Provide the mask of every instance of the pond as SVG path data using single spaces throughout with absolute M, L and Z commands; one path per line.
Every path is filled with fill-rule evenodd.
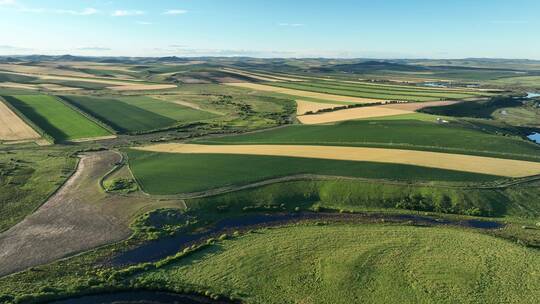
M 536 143 L 540 144 L 540 133 L 535 132 L 528 136 L 528 139 Z
M 237 302 L 221 300 L 214 300 L 205 296 L 177 294 L 165 292 L 145 291 L 135 291 L 127 291 L 99 294 L 82 296 L 51 302 L 49 303 L 60 304 L 120 304 L 118 303 L 127 304 L 203 304 L 224 304 L 237 303 Z
M 246 230 L 259 228 L 276 226 L 303 221 L 328 221 L 351 222 L 363 222 L 368 223 L 384 221 L 397 223 L 408 222 L 419 225 L 426 225 L 430 226 L 447 225 L 458 226 L 481 229 L 495 229 L 503 227 L 505 225 L 496 221 L 473 220 L 451 220 L 425 216 L 406 214 L 398 214 L 394 215 L 365 213 L 330 213 L 322 212 L 318 213 L 312 212 L 303 212 L 299 213 L 290 213 L 258 214 L 240 217 L 221 220 L 212 227 L 205 231 L 196 233 L 189 234 L 185 233 L 170 237 L 166 237 L 158 240 L 147 242 L 137 247 L 118 254 L 112 261 L 113 266 L 122 266 L 148 262 L 154 262 L 175 254 L 176 253 L 193 244 L 199 243 L 211 237 L 218 237 L 220 234 L 232 232 L 236 230 Z

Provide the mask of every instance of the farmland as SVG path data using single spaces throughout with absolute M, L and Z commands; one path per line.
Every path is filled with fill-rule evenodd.
M 56 141 L 63 141 L 97 137 L 109 136 L 110 134 L 107 130 L 78 112 L 69 107 L 54 97 L 43 95 L 18 95 L 14 96 L 5 96 L 5 100 L 41 129 L 48 135 L 50 135 Z
M 20 118 L 1 100 L 0 101 L 0 140 L 5 141 L 19 141 L 36 140 L 40 138 L 39 134 L 29 126 Z
M 260 181 L 267 179 L 305 174 L 343 176 L 410 181 L 436 180 L 441 181 L 487 181 L 499 179 L 501 177 L 480 174 L 396 164 L 380 164 L 367 162 L 330 160 L 311 158 L 302 158 L 271 156 L 208 154 L 190 154 L 158 153 L 130 150 L 128 153 L 131 167 L 135 176 L 142 186 L 143 190 L 153 194 L 173 194 L 209 190 L 215 188 L 230 186 L 239 186 Z M 206 173 L 212 168 L 221 168 L 210 175 Z M 404 172 L 416 172 L 413 176 Z
M 162 58 L 50 56 L 0 57 L 0 107 L 0 123 L 8 127 L 0 130 L 0 303 L 45 303 L 88 295 L 84 300 L 128 295 L 115 301 L 143 302 L 140 289 L 154 297 L 159 291 L 212 303 L 386 303 L 390 302 L 461 303 L 533 303 L 537 296 L 540 235 L 540 146 L 525 139 L 532 132 L 537 132 L 538 99 L 524 97 L 534 81 L 538 64 L 520 61 L 489 63 L 474 59 L 467 61 L 328 59 L 268 59 L 241 57 Z M 26 127 L 28 141 L 23 139 L 12 126 Z M 529 84 L 513 82 L 521 77 Z M 45 138 L 51 144 L 39 146 Z
M 539 147 L 520 139 L 499 136 L 479 131 L 464 124 L 459 123 L 443 125 L 430 121 L 420 121 L 413 119 L 400 119 L 398 115 L 394 120 L 366 120 L 345 122 L 333 125 L 314 125 L 292 126 L 280 129 L 235 136 L 204 140 L 200 143 L 225 144 L 291 144 L 314 145 L 318 144 L 352 146 L 367 146 L 435 151 L 443 151 L 476 155 L 491 155 L 506 158 L 521 158 L 534 160 L 538 159 Z
M 152 112 L 119 100 L 108 98 L 100 98 L 81 96 L 64 96 L 63 98 L 70 103 L 109 125 L 117 131 L 126 133 L 133 132 L 137 132 L 162 128 L 173 125 L 175 120 Z

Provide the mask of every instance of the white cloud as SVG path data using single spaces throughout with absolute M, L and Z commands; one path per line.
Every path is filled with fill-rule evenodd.
M 77 15 L 82 16 L 93 15 L 99 13 L 99 12 L 97 9 L 93 8 L 85 8 L 85 9 L 80 11 L 72 10 L 62 10 L 64 9 L 53 10 L 54 13 L 62 14 Z
M 163 11 L 163 15 L 180 15 L 185 14 L 189 11 L 186 10 L 178 9 L 171 9 L 164 12 Z
M 299 23 L 278 23 L 279 26 L 294 27 L 301 27 L 305 26 L 305 24 Z
M 6 6 L 11 5 L 15 5 L 16 3 L 16 1 L 14 0 L 0 0 L 0 5 Z
M 131 16 L 137 16 L 144 15 L 145 13 L 144 11 L 138 10 L 117 10 L 112 13 L 113 18 L 114 17 L 118 17 Z

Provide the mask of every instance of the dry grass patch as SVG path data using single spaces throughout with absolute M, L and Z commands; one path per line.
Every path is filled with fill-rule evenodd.
M 39 140 L 41 137 L 36 131 L 29 126 L 8 107 L 4 102 L 0 100 L 0 140 L 5 141 L 17 141 L 15 142 L 28 141 Z
M 358 147 L 319 146 L 301 145 L 202 145 L 169 143 L 136 148 L 144 151 L 193 154 L 235 154 L 294 157 L 354 161 L 376 162 L 383 163 L 401 164 L 443 169 L 508 177 L 520 177 L 536 175 L 540 174 L 540 162 L 536 162 L 467 155 L 408 150 Z
M 354 97 L 349 97 L 345 96 L 313 92 L 291 89 L 260 84 L 250 83 L 226 83 L 225 85 L 233 86 L 238 87 L 255 90 L 269 92 L 284 94 L 300 97 L 309 98 L 313 98 L 323 100 L 340 102 L 357 103 L 370 103 L 381 102 L 381 99 L 374 99 Z
M 343 105 L 335 104 L 320 103 L 302 100 L 296 100 L 297 106 L 297 115 L 302 115 L 306 113 L 307 112 L 315 112 L 320 110 L 332 108 L 337 107 Z

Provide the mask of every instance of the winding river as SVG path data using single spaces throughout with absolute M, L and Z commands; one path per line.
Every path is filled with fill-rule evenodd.
M 148 262 L 154 262 L 160 260 L 176 253 L 193 244 L 199 243 L 211 237 L 216 237 L 224 233 L 229 233 L 236 230 L 246 230 L 267 227 L 277 226 L 304 221 L 325 221 L 348 222 L 380 222 L 380 221 L 400 223 L 407 222 L 411 222 L 417 225 L 424 225 L 433 226 L 446 225 L 482 229 L 495 229 L 503 227 L 505 225 L 496 221 L 473 220 L 455 220 L 443 219 L 425 216 L 405 214 L 389 215 L 384 214 L 358 213 L 351 214 L 327 213 L 302 212 L 300 213 L 289 213 L 259 214 L 221 220 L 208 230 L 202 232 L 190 234 L 180 234 L 176 236 L 163 238 L 158 240 L 146 242 L 138 247 L 119 253 L 112 261 L 113 266 L 122 266 Z

